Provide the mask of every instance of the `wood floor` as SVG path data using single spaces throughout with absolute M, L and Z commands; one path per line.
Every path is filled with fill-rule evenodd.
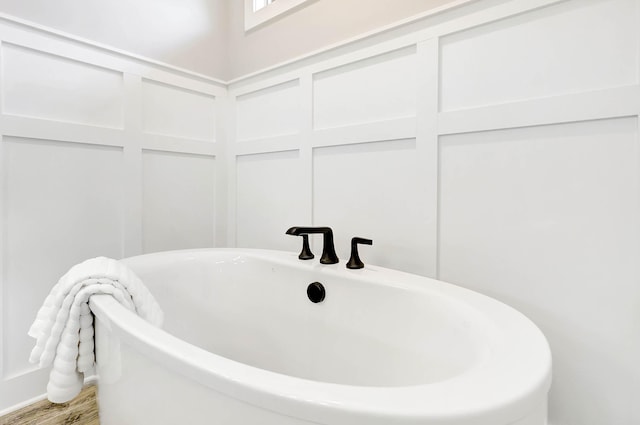
M 98 408 L 96 398 L 96 387 L 92 385 L 85 388 L 75 399 L 68 403 L 60 404 L 53 404 L 46 400 L 33 404 L 10 414 L 0 417 L 0 425 L 66 425 L 70 424 L 79 425 L 99 425 L 98 412 Z

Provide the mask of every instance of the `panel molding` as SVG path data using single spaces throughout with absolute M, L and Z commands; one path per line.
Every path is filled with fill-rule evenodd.
M 124 152 L 124 166 L 125 178 L 127 183 L 123 189 L 124 207 L 124 223 L 123 246 L 124 255 L 129 256 L 138 254 L 142 252 L 142 181 L 143 177 L 141 164 L 142 158 L 142 149 L 140 136 L 142 132 L 141 112 L 142 106 L 142 82 L 140 76 L 125 73 L 124 77 L 125 83 L 125 114 L 124 121 L 125 125 L 123 137 L 127 142 L 123 144 Z
M 283 151 L 298 150 L 300 143 L 300 134 L 291 134 L 293 135 L 288 135 L 269 137 L 261 139 L 256 139 L 248 141 L 243 141 L 235 146 L 234 153 L 236 156 Z
M 143 149 L 172 152 L 184 153 L 188 153 L 200 155 L 217 156 L 220 147 L 215 143 L 178 137 L 155 134 L 144 134 L 141 138 L 141 145 Z
M 640 85 L 631 85 L 622 87 L 521 101 L 470 109 L 438 113 L 438 128 L 441 135 L 492 130 L 506 128 L 512 128 L 534 126 L 557 123 L 594 120 L 637 115 L 640 104 Z
M 422 75 L 423 79 L 419 80 L 417 89 L 418 95 L 416 126 L 416 146 L 419 162 L 423 165 L 420 169 L 420 176 L 423 182 L 423 188 L 427 205 L 425 209 L 426 216 L 424 218 L 427 223 L 424 235 L 418 235 L 426 240 L 423 256 L 424 260 L 428 265 L 425 269 L 425 274 L 430 277 L 439 278 L 438 261 L 439 219 L 439 153 L 437 113 L 439 98 L 439 41 L 436 37 L 419 43 L 417 47 L 418 61 L 418 75 Z
M 125 143 L 123 137 L 125 133 L 124 128 L 120 129 L 87 125 L 88 124 L 82 124 L 36 118 L 20 116 L 8 114 L 0 114 L 2 119 L 2 134 L 9 136 L 49 140 L 56 140 L 74 143 L 82 143 L 123 147 Z
M 412 138 L 416 138 L 416 117 L 407 117 L 373 122 L 369 123 L 349 125 L 348 126 L 313 130 L 310 135 L 311 146 L 316 147 L 330 146 L 371 142 Z
M 310 189 L 299 194 L 299 200 L 304 206 L 304 212 L 303 214 L 312 225 L 317 225 L 314 215 L 313 170 L 313 150 L 315 146 L 313 142 L 314 126 L 314 116 L 313 103 L 314 89 L 313 74 L 309 73 L 305 73 L 300 77 L 301 103 L 300 149 L 300 159 L 302 162 L 304 174 L 301 178 L 303 186 Z

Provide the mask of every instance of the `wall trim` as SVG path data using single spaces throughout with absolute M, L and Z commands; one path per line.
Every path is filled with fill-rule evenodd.
M 0 411 L 0 418 L 7 415 L 34 404 L 44 400 L 48 397 L 45 393 L 40 395 L 32 398 L 22 402 L 14 405 L 6 409 Z
M 47 399 L 47 393 L 42 394 L 37 396 L 23 402 L 10 407 L 0 411 L 0 419 L 4 416 L 8 415 L 21 409 L 37 403 Z M 98 381 L 98 377 L 95 374 L 85 378 L 83 388 L 94 385 L 97 385 Z
M 94 48 L 132 60 L 155 66 L 171 72 L 181 74 L 190 78 L 197 79 L 204 82 L 217 84 L 226 87 L 228 83 L 222 80 L 206 75 L 160 61 L 141 55 L 136 54 L 88 39 L 42 25 L 10 15 L 4 13 L 0 13 L 0 22 L 5 22 L 20 28 L 25 28 L 52 36 L 86 46 Z

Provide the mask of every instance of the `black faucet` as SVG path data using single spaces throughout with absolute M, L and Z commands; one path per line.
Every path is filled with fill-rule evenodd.
M 364 263 L 361 260 L 359 256 L 357 245 L 359 244 L 374 245 L 372 240 L 359 237 L 354 237 L 351 241 L 351 256 L 346 266 L 347 268 L 352 269 L 360 269 L 364 267 Z
M 323 234 L 323 252 L 320 261 L 323 264 L 335 264 L 339 262 L 338 258 L 335 251 L 332 228 L 327 227 L 291 227 L 286 232 L 286 234 L 300 236 L 319 233 Z

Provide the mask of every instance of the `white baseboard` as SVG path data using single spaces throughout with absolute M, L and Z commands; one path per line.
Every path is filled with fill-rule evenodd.
M 26 407 L 33 404 L 37 403 L 43 400 L 47 399 L 47 394 L 45 393 L 25 401 L 12 406 L 0 411 L 0 418 L 4 416 Z M 98 376 L 95 374 L 85 378 L 84 382 L 84 386 L 96 385 L 98 381 Z

